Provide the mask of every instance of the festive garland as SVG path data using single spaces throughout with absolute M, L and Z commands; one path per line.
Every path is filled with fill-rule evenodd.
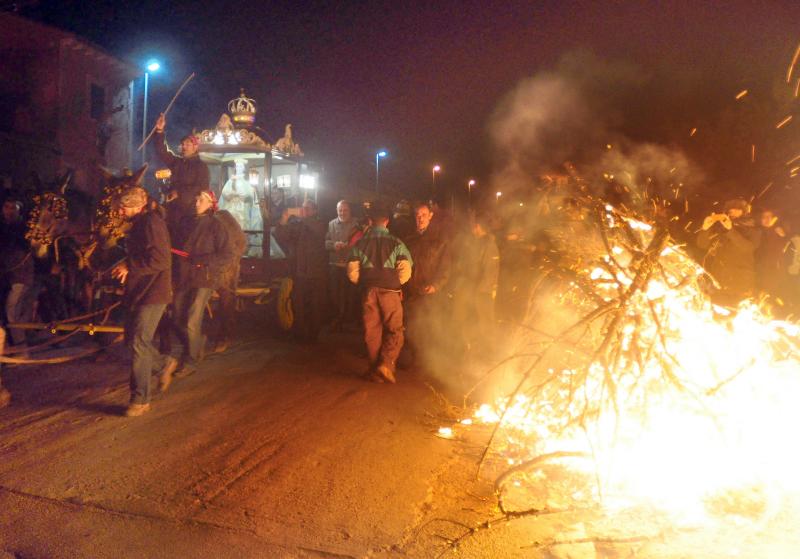
M 115 246 L 118 241 L 124 237 L 129 227 L 123 216 L 116 207 L 118 201 L 124 192 L 136 185 L 129 185 L 125 176 L 122 180 L 114 179 L 103 188 L 103 196 L 95 212 L 94 230 L 103 240 L 107 247 Z
M 35 195 L 33 198 L 33 206 L 27 224 L 27 229 L 25 237 L 32 244 L 46 247 L 53 243 L 54 239 L 52 236 L 52 227 L 45 229 L 41 227 L 41 221 L 43 212 L 51 214 L 53 221 L 60 221 L 68 218 L 67 200 L 63 197 L 57 194 L 48 192 L 41 195 Z

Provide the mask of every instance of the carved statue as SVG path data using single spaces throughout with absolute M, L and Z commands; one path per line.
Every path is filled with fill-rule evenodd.
M 299 145 L 294 142 L 292 136 L 292 124 L 286 124 L 284 136 L 275 143 L 274 147 L 277 151 L 291 155 L 302 156 L 303 153 Z

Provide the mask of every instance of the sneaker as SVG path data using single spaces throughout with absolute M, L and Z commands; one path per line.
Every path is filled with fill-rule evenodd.
M 197 371 L 196 366 L 187 364 L 183 364 L 183 365 L 179 367 L 177 371 L 174 373 L 174 377 L 178 379 L 182 379 L 192 375 Z
M 386 381 L 393 384 L 396 383 L 396 379 L 392 370 L 389 366 L 385 364 L 380 364 L 376 369 L 376 373 L 382 377 Z
M 10 403 L 11 399 L 11 394 L 8 390 L 4 388 L 0 388 L 0 409 L 6 406 Z
M 141 404 L 137 404 L 133 403 L 126 408 L 125 413 L 125 417 L 136 417 L 140 416 L 144 414 L 150 410 L 150 403 Z
M 375 369 L 371 368 L 367 372 L 363 374 L 363 378 L 367 381 L 378 383 L 384 383 L 384 379 Z
M 172 357 L 167 357 L 165 363 L 165 364 L 160 373 L 159 384 L 159 388 L 162 393 L 166 392 L 169 388 L 173 379 L 173 374 L 176 370 L 178 366 L 178 360 Z

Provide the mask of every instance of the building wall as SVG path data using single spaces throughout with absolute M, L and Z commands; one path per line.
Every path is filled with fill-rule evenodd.
M 69 168 L 75 171 L 74 185 L 91 192 L 98 192 L 102 175 L 97 167 L 101 165 L 117 170 L 131 166 L 132 152 L 132 82 L 136 73 L 135 69 L 71 34 L 10 14 L 0 13 L 0 108 L 0 183 L 12 182 L 13 188 L 24 188 L 32 173 L 37 173 L 42 180 L 49 181 Z

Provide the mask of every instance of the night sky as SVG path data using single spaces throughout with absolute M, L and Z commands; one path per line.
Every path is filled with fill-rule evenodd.
M 487 138 L 487 122 L 501 98 L 522 79 L 556 66 L 564 54 L 579 51 L 593 54 L 595 60 L 625 61 L 641 73 L 643 83 L 632 101 L 630 97 L 618 125 L 631 138 L 676 143 L 695 122 L 718 112 L 743 87 L 770 89 L 775 78 L 783 75 L 800 37 L 800 2 L 638 2 L 493 2 L 489 1 L 369 2 L 140 1 L 136 2 L 52 0 L 24 10 L 23 14 L 74 32 L 139 65 L 152 55 L 161 58 L 167 70 L 152 79 L 152 107 L 164 106 L 181 80 L 193 70 L 199 75 L 175 108 L 174 128 L 211 127 L 241 86 L 260 104 L 259 123 L 276 141 L 289 121 L 306 154 L 325 165 L 329 182 L 369 185 L 374 181 L 374 153 L 381 147 L 391 151 L 380 167 L 386 184 L 409 192 L 428 185 L 433 162 L 443 165 L 442 182 L 451 186 L 463 185 L 471 175 L 485 181 L 492 168 L 493 154 Z

